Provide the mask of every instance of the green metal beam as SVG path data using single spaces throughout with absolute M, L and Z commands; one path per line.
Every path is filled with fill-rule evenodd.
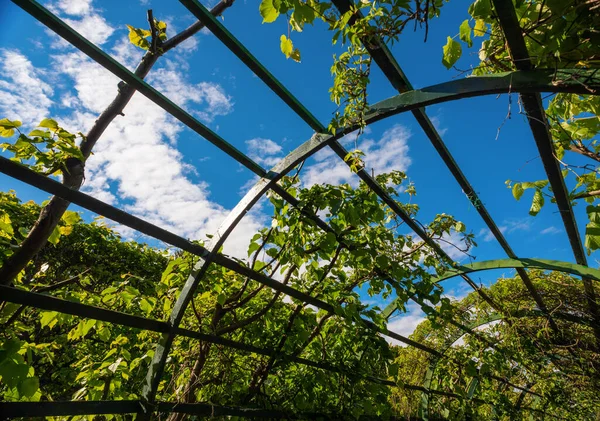
M 600 76 L 597 71 L 584 69 L 536 69 L 529 70 L 504 72 L 481 76 L 468 77 L 402 93 L 377 103 L 373 105 L 367 113 L 367 120 L 369 124 L 394 115 L 428 106 L 461 99 L 512 92 L 517 93 L 532 93 L 539 92 L 568 93 L 598 95 L 600 86 Z
M 481 216 L 493 235 L 510 258 L 515 258 L 516 256 L 503 234 L 491 216 L 483 203 L 455 160 L 423 108 L 412 110 L 413 115 L 469 200 Z M 393 86 L 400 92 L 409 91 L 413 89 L 409 81 L 392 54 L 383 41 L 378 37 L 369 37 L 368 41 L 363 39 L 363 44 Z M 544 302 L 524 270 L 517 269 L 519 275 L 537 304 L 543 311 L 548 312 Z M 333 2 L 342 13 L 349 10 L 354 0 L 333 0 Z M 549 321 L 553 329 L 559 329 L 549 314 Z M 473 289 L 474 285 L 470 279 L 464 278 Z M 494 306 L 488 297 L 481 296 Z M 356 16 L 362 16 L 359 11 Z
M 505 268 L 518 268 L 529 269 L 531 268 L 558 271 L 592 279 L 600 282 L 600 270 L 591 268 L 583 265 L 561 261 L 544 259 L 522 258 L 517 258 L 513 259 L 501 259 L 484 261 L 467 264 L 448 269 L 444 274 L 436 278 L 433 282 L 441 282 L 452 277 L 468 273 L 472 273 L 478 271 Z
M 581 265 L 587 265 L 587 260 L 581 240 L 575 216 L 569 199 L 569 195 L 558 163 L 554 153 L 554 147 L 540 93 L 521 94 L 521 100 L 535 141 L 564 225 L 577 263 Z M 530 70 L 534 68 L 527 49 L 520 24 L 512 0 L 492 0 L 501 27 L 514 65 L 519 70 Z M 593 284 L 584 277 L 583 282 L 588 307 L 596 320 L 597 324 L 595 331 L 597 346 L 600 350 L 600 313 Z
M 231 51 L 280 98 L 301 118 L 317 133 L 327 133 L 326 128 L 318 121 L 316 117 L 299 102 L 280 81 L 275 78 L 227 29 L 197 0 L 179 0 L 183 5 L 200 21 Z
M 179 413 L 197 417 L 208 418 L 216 417 L 221 418 L 239 417 L 243 419 L 309 419 L 330 420 L 355 418 L 350 414 L 306 412 L 297 413 L 284 410 L 244 407 L 237 407 L 203 403 L 158 402 L 155 406 L 149 407 L 139 400 L 125 400 L 121 401 L 80 401 L 0 402 L 0 413 L 5 417 L 12 418 L 23 417 L 74 416 L 89 415 L 130 414 L 143 411 L 149 415 L 157 413 Z M 380 420 L 378 415 L 361 415 L 358 420 Z M 407 419 L 390 416 L 389 421 L 399 421 Z
M 231 340 L 223 337 L 172 326 L 166 322 L 132 315 L 85 304 L 65 300 L 47 295 L 27 291 L 11 287 L 0 285 L 0 293 L 3 301 L 14 303 L 48 311 L 54 311 L 79 317 L 92 319 L 132 328 L 160 333 L 168 333 L 215 344 L 224 346 L 241 351 L 271 357 L 274 351 L 273 349 L 262 348 Z M 326 362 L 312 361 L 292 354 L 280 353 L 278 356 L 281 361 L 299 364 L 331 372 L 345 374 L 352 377 L 363 378 L 371 382 L 391 386 L 397 386 L 394 382 L 368 375 L 357 373 L 353 368 L 339 367 Z
M 157 105 L 166 111 L 192 130 L 200 135 L 254 173 L 261 177 L 269 176 L 266 170 L 254 161 L 200 122 L 155 89 L 141 79 L 73 29 L 63 21 L 34 0 L 11 0 L 16 4 L 50 29 L 109 71 L 130 85 Z
M 582 265 L 562 261 L 542 259 L 520 258 L 515 259 L 501 259 L 484 261 L 463 265 L 448 269 L 443 275 L 432 279 L 432 282 L 439 283 L 453 277 L 484 270 L 507 268 L 515 268 L 529 269 L 531 268 L 563 272 L 595 280 L 600 282 L 600 270 L 595 269 Z M 382 311 L 382 316 L 387 319 L 397 310 L 397 303 L 395 300 Z

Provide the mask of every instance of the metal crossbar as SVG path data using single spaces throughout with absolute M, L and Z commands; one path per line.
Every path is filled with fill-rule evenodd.
M 46 177 L 0 156 L 0 172 L 48 192 L 152 237 L 199 256 L 200 260 L 183 288 L 168 321 L 158 321 L 64 300 L 6 286 L 0 286 L 3 300 L 47 310 L 100 320 L 163 334 L 163 339 L 159 341 L 143 392 L 144 401 L 111 401 L 102 409 L 99 402 L 49 402 L 39 406 L 41 415 L 52 415 L 62 411 L 72 411 L 67 415 L 138 412 L 146 416 L 154 411 L 178 412 L 199 415 L 215 414 L 215 406 L 204 404 L 180 404 L 155 401 L 156 393 L 173 340 L 178 335 L 261 355 L 272 356 L 273 350 L 256 347 L 217 336 L 178 327 L 200 280 L 213 262 L 280 292 L 341 317 L 335 306 L 281 283 L 234 260 L 217 252 L 242 218 L 267 191 L 271 190 L 296 207 L 299 202 L 276 183 L 300 163 L 327 145 L 343 160 L 348 153 L 338 140 L 356 128 L 349 128 L 334 135 L 326 134 L 326 129 L 241 43 L 196 0 L 179 0 L 208 28 L 280 98 L 317 133 L 269 171 L 265 169 L 112 58 L 34 0 L 11 0 L 95 61 L 261 178 L 224 221 L 211 243 L 204 247 Z M 380 39 L 365 46 L 400 95 L 374 105 L 367 114 L 367 124 L 408 111 L 412 112 L 442 158 L 509 257 L 502 267 L 516 267 L 541 311 L 546 309 L 536 291 L 529 288 L 524 267 L 523 260 L 517 258 L 487 211 L 480 201 L 472 201 L 477 195 L 454 160 L 424 111 L 425 106 L 463 98 L 506 92 L 522 92 L 522 97 L 540 95 L 533 93 L 541 91 L 588 94 L 590 87 L 600 86 L 600 81 L 589 72 L 577 70 L 564 70 L 570 77 L 557 84 L 555 70 L 531 70 L 529 66 L 517 66 L 517 72 L 454 81 L 415 91 L 384 43 Z M 356 173 L 401 219 L 439 255 L 456 268 L 452 276 L 461 275 L 494 309 L 499 307 L 466 274 L 478 268 L 459 267 L 365 170 Z M 568 210 L 567 220 L 562 212 L 578 264 L 569 267 L 560 261 L 554 268 L 600 280 L 600 273 L 579 266 L 586 264 L 581 243 L 577 234 L 578 246 L 571 236 L 573 229 L 577 232 L 572 210 L 557 199 L 561 210 Z M 439 351 L 378 326 L 366 319 L 360 319 L 366 328 L 400 341 L 428 353 L 438 359 L 444 355 Z M 218 407 L 219 415 L 289 417 L 293 414 L 245 408 Z M 280 354 L 281 360 L 344 374 L 348 371 L 325 362 L 315 362 L 294 355 Z M 0 408 L 26 415 L 35 415 L 24 406 L 16 403 L 2 403 Z M 463 397 L 452 393 L 405 384 L 404 388 L 458 398 Z M 323 230 L 330 231 L 328 224 L 316 215 L 300 209 Z M 509 47 L 524 56 L 515 33 L 510 33 Z M 368 376 L 361 376 L 369 381 L 396 387 L 394 381 Z M 334 0 L 334 4 L 342 11 L 350 6 L 350 0 Z M 529 389 L 507 383 L 513 387 L 535 395 Z M 587 86 L 578 83 L 578 77 L 586 78 Z M 556 174 L 550 170 L 548 174 L 551 184 Z M 507 380 L 492 376 L 501 382 Z
M 460 168 L 427 115 L 424 108 L 419 108 L 411 112 L 439 155 L 471 203 L 484 221 L 490 231 L 510 258 L 517 257 L 476 192 Z M 387 47 L 379 38 L 373 47 L 371 38 L 368 42 L 364 42 L 365 47 L 393 86 L 400 92 L 413 90 L 412 85 Z M 542 311 L 548 313 L 547 309 L 546 305 L 530 279 L 526 271 L 517 267 L 517 272 L 526 286 L 529 292 Z M 350 10 L 351 0 L 334 0 L 333 2 L 342 14 Z M 549 319 L 553 329 L 558 330 L 557 325 L 548 314 Z M 499 306 L 484 297 L 492 306 Z M 472 286 L 473 284 L 470 279 L 464 278 Z
M 530 93 L 521 95 L 522 103 L 545 170 L 563 221 L 576 262 L 581 265 L 587 265 L 587 260 L 581 240 L 579 232 L 564 180 L 558 163 L 554 156 L 554 147 L 540 93 Z M 502 27 L 514 66 L 519 70 L 529 70 L 533 68 L 513 3 L 508 0 L 492 0 L 497 14 L 500 25 Z M 594 329 L 596 337 L 597 346 L 600 350 L 600 313 L 593 284 L 588 279 L 583 278 L 584 286 L 588 307 L 595 319 L 597 325 Z

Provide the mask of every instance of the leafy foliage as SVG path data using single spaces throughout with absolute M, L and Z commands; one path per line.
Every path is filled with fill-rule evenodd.
M 26 135 L 19 130 L 21 126 L 21 121 L 11 121 L 5 118 L 0 120 L 0 136 L 9 138 L 19 134 L 14 143 L 1 143 L 0 147 L 14 154 L 12 160 L 26 164 L 36 171 L 46 175 L 58 175 L 67 170 L 67 163 L 70 159 L 83 161 L 83 156 L 76 142 L 77 137 L 84 138 L 82 132 L 75 135 L 60 127 L 55 120 L 48 118 L 41 121 L 37 128 Z
M 534 67 L 556 69 L 597 69 L 600 51 L 600 38 L 597 29 L 600 25 L 597 1 L 536 1 L 515 1 L 516 14 L 523 33 L 526 46 Z M 598 144 L 600 99 L 597 95 L 582 95 L 558 93 L 549 101 L 545 110 L 548 118 L 549 130 L 553 140 L 556 158 L 562 170 L 563 177 L 569 190 L 569 197 L 573 206 L 583 200 L 593 205 L 600 194 L 598 164 L 600 160 L 600 148 Z M 472 70 L 473 75 L 501 72 L 515 69 L 505 44 L 504 34 L 489 0 L 477 0 L 468 8 L 474 24 L 473 35 L 484 37 L 479 50 L 480 65 Z M 518 201 L 526 189 L 533 189 L 532 205 L 529 214 L 535 216 L 540 212 L 548 197 L 553 203 L 554 194 L 545 180 L 533 182 L 513 183 L 509 180 L 506 185 L 513 190 L 513 195 Z M 587 226 L 585 244 L 589 254 L 600 247 L 600 231 L 593 220 L 593 206 L 587 208 L 590 222 Z M 447 45 L 444 49 L 443 61 L 449 67 L 457 61 L 461 54 L 460 45 L 453 50 L 455 54 L 450 54 L 450 49 Z M 459 38 L 471 48 L 472 42 L 469 21 L 465 21 L 459 28 Z
M 384 339 L 359 321 L 362 316 L 384 329 L 385 323 L 378 310 L 360 303 L 358 289 L 365 286 L 372 296 L 405 296 L 419 279 L 419 292 L 434 297 L 425 285 L 431 271 L 442 271 L 441 261 L 411 236 L 396 234 L 402 223 L 365 184 L 353 189 L 348 185 L 301 188 L 297 176 L 283 179 L 283 186 L 303 204 L 295 209 L 274 194 L 269 197 L 274 209 L 272 225 L 256 234 L 249 245 L 247 265 L 270 276 L 281 275 L 284 283 L 335 305 L 337 314 L 327 314 L 275 292 L 258 283 L 219 266 L 211 267 L 200 283 L 193 302 L 182 321 L 182 326 L 260 347 L 271 347 L 276 350 L 273 357 L 264 357 L 177 336 L 166 372 L 158 391 L 162 399 L 211 402 L 221 404 L 273 407 L 296 411 L 342 412 L 352 414 L 389 414 L 388 387 L 367 381 L 366 376 L 396 370 L 393 351 Z M 5 400 L 68 400 L 137 399 L 159 335 L 93 320 L 4 303 L 0 309 L 0 323 L 7 327 L 0 333 L 4 354 L 0 393 Z M 100 220 L 90 223 L 71 217 L 71 229 L 55 244 L 49 244 L 16 281 L 15 288 L 50 293 L 57 297 L 155 319 L 166 319 L 198 258 L 185 253 L 165 253 L 134 242 L 125 242 Z M 11 244 L 18 243 L 17 234 L 28 230 L 40 208 L 34 203 L 21 204 L 13 193 L 2 194 L 0 210 L 6 216 L 1 235 Z M 435 240 L 464 225 L 446 215 L 440 215 L 425 228 Z M 324 360 L 342 369 L 338 375 L 276 358 L 283 353 L 318 361 Z M 409 194 L 397 191 L 407 176 L 396 172 L 377 178 L 396 199 Z M 324 212 L 333 231 L 325 234 L 306 216 L 306 212 Z M 418 206 L 399 203 L 408 212 L 416 217 Z
M 397 365 L 401 368 L 398 380 L 427 386 L 435 390 L 443 390 L 457 394 L 461 399 L 440 395 L 429 395 L 427 408 L 431 417 L 439 416 L 450 419 L 543 419 L 544 412 L 569 420 L 596 419 L 600 409 L 596 398 L 600 385 L 597 374 L 600 361 L 595 350 L 595 339 L 591 324 L 592 316 L 588 311 L 580 280 L 564 274 L 530 270 L 530 277 L 550 308 L 555 308 L 554 317 L 560 329 L 558 333 L 549 328 L 546 318 L 539 312 L 520 278 L 502 278 L 485 291 L 494 299 L 503 302 L 507 313 L 511 315 L 508 319 L 492 308 L 474 292 L 457 302 L 452 302 L 452 317 L 470 328 L 477 328 L 474 334 L 465 334 L 464 329 L 449 325 L 433 313 L 417 327 L 411 339 L 429 344 L 444 352 L 443 358 L 438 359 L 413 348 L 398 349 Z M 421 392 L 398 389 L 392 393 L 391 403 L 404 416 L 417 416 L 422 410 Z M 535 394 L 529 394 L 511 385 L 526 386 Z M 447 326 L 443 329 L 438 328 L 440 321 Z M 429 368 L 433 374 L 427 381 Z
M 367 87 L 369 83 L 371 58 L 364 45 L 371 45 L 379 37 L 384 45 L 396 42 L 409 22 L 414 22 L 427 26 L 429 19 L 439 15 L 443 0 L 405 0 L 363 1 L 351 5 L 348 11 L 341 12 L 331 3 L 314 0 L 261 0 L 259 11 L 263 19 L 263 23 L 275 23 L 281 16 L 287 20 L 288 33 L 281 36 L 281 51 L 287 57 L 300 62 L 300 51 L 293 46 L 290 32 L 302 32 L 307 24 L 312 25 L 319 21 L 323 22 L 331 32 L 333 45 L 339 42 L 346 47 L 346 52 L 335 56 L 331 71 L 334 80 L 330 93 L 332 101 L 341 108 L 335 114 L 328 128 L 333 133 L 340 129 L 357 126 L 364 127 L 364 116 L 368 108 L 368 98 Z
M 129 41 L 134 45 L 144 50 L 150 50 L 152 46 L 152 30 L 148 30 L 134 27 L 130 25 L 126 25 L 129 30 Z M 167 39 L 166 29 L 167 31 L 167 25 L 165 22 L 154 19 L 153 22 L 154 29 L 156 32 L 156 40 L 161 43 Z

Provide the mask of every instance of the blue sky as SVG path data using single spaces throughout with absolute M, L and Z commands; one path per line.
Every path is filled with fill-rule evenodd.
M 214 231 L 230 209 L 238 202 L 254 180 L 254 175 L 203 139 L 181 125 L 138 94 L 97 145 L 87 169 L 86 192 L 184 236 L 196 239 Z M 549 203 L 536 218 L 528 217 L 531 193 L 516 202 L 504 183 L 507 179 L 530 181 L 546 178 L 525 118 L 518 114 L 517 97 L 513 97 L 512 119 L 507 120 L 496 137 L 508 111 L 507 95 L 467 99 L 426 109 L 460 166 L 519 256 L 574 261 L 556 207 Z M 313 131 L 303 122 L 210 33 L 204 31 L 160 59 L 148 81 L 223 137 L 267 168 L 310 137 Z M 52 117 L 71 130 L 85 132 L 116 93 L 116 78 L 70 47 L 10 1 L 0 0 L 0 118 L 20 119 L 30 128 L 45 117 Z M 441 211 L 455 216 L 477 235 L 479 246 L 472 253 L 479 260 L 506 257 L 500 247 L 488 236 L 483 223 L 410 114 L 397 116 L 371 126 L 358 145 L 367 152 L 367 167 L 379 172 L 392 169 L 404 169 L 417 188 L 421 221 L 428 221 Z M 286 59 L 279 51 L 279 36 L 288 30 L 283 18 L 272 24 L 262 24 L 257 1 L 238 1 L 225 12 L 224 25 L 326 126 L 336 108 L 329 98 L 331 56 L 341 48 L 331 45 L 331 35 L 322 23 L 291 36 L 303 55 L 301 64 Z M 153 8 L 155 18 L 167 21 L 169 37 L 188 26 L 195 20 L 177 0 L 135 0 L 55 0 L 41 2 L 132 70 L 143 53 L 127 42 L 127 25 L 146 27 L 146 9 Z M 447 71 L 440 61 L 447 35 L 456 36 L 460 24 L 467 16 L 465 2 L 454 1 L 444 5 L 441 17 L 431 22 L 427 43 L 423 42 L 424 32 L 408 30 L 391 49 L 414 87 L 423 87 L 463 76 L 456 70 Z M 304 172 L 305 182 L 356 182 L 356 178 L 327 150 L 307 162 Z M 247 216 L 227 245 L 229 253 L 242 254 L 248 237 L 268 220 L 269 209 L 263 205 Z M 0 174 L 0 189 L 15 189 L 22 200 L 44 201 L 48 195 Z M 372 103 L 396 94 L 379 70 L 373 70 L 369 96 Z M 482 38 L 475 38 L 475 47 L 465 51 L 456 67 L 466 69 L 477 63 L 477 44 Z M 487 284 L 502 274 L 513 275 L 511 270 L 475 274 L 474 279 Z M 448 281 L 447 292 L 459 297 L 467 291 L 461 281 Z M 584 205 L 575 209 L 582 233 L 585 228 Z M 400 333 L 407 333 L 408 318 L 397 324 Z M 593 255 L 589 266 L 596 265 Z

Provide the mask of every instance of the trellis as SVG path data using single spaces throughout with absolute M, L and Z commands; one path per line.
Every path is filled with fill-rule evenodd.
M 529 58 L 514 8 L 510 0 L 492 0 L 517 71 L 457 80 L 415 90 L 387 47 L 380 39 L 370 39 L 363 44 L 398 94 L 371 107 L 366 117 L 367 125 L 406 112 L 411 112 L 452 174 L 509 258 L 461 266 L 452 260 L 364 169 L 356 171 L 359 178 L 432 249 L 452 267 L 438 282 L 458 275 L 497 312 L 482 322 L 523 317 L 546 317 L 553 331 L 559 331 L 555 318 L 591 326 L 600 344 L 600 314 L 592 281 L 600 281 L 600 271 L 589 268 L 565 185 L 553 153 L 553 146 L 539 92 L 593 94 L 600 89 L 600 80 L 593 71 L 577 70 L 534 69 Z M 166 243 L 196 255 L 200 259 L 184 286 L 168 320 L 155 320 L 59 299 L 50 296 L 0 285 L 1 300 L 33 307 L 160 333 L 162 337 L 157 345 L 140 401 L 0 402 L 0 414 L 11 417 L 138 413 L 143 420 L 156 412 L 176 412 L 199 415 L 281 418 L 310 418 L 336 416 L 331 414 L 295 414 L 272 410 L 218 406 L 206 403 L 157 402 L 156 394 L 174 338 L 178 335 L 265 356 L 273 356 L 273 350 L 256 347 L 217 336 L 180 327 L 180 323 L 198 285 L 210 265 L 215 264 L 234 271 L 278 291 L 330 313 L 336 313 L 333 305 L 288 286 L 217 252 L 247 212 L 270 190 L 295 207 L 299 202 L 279 185 L 278 181 L 305 160 L 323 148 L 331 148 L 343 161 L 348 152 L 338 141 L 356 128 L 351 127 L 332 134 L 197 0 L 179 1 L 251 70 L 315 132 L 312 137 L 269 170 L 262 167 L 75 31 L 59 18 L 33 0 L 13 0 L 13 2 L 88 56 L 232 158 L 261 178 L 231 212 L 209 244 L 204 247 L 37 173 L 4 157 L 0 157 L 0 172 Z M 471 97 L 512 92 L 519 93 L 577 263 L 518 258 L 458 165 L 425 112 L 425 106 Z M 527 268 L 561 271 L 581 277 L 592 321 L 561 313 L 551 314 L 526 272 Z M 515 268 L 539 310 L 510 314 L 472 281 L 468 273 L 496 268 Z M 445 350 L 437 350 L 362 319 L 367 328 L 421 350 L 433 357 L 422 385 L 401 385 L 406 389 L 422 392 L 422 418 L 428 418 L 428 396 L 433 395 L 462 398 L 456 394 L 430 388 L 437 360 L 445 357 Z M 313 361 L 293 355 L 279 354 L 278 359 L 327 371 L 359 376 L 340 367 L 321 361 Z M 540 409 L 522 407 L 524 394 L 530 394 L 539 400 L 539 395 L 531 390 L 532 385 L 513 385 L 503 377 L 489 376 L 521 391 L 518 406 L 523 410 L 544 412 Z M 328 223 L 315 214 L 301 211 L 325 232 L 333 232 Z M 466 326 L 454 320 L 446 320 L 465 334 L 478 335 L 475 324 Z M 351 0 L 332 0 L 342 14 L 351 8 Z M 395 387 L 395 381 L 363 375 L 366 380 Z M 382 312 L 388 319 L 397 308 L 395 301 Z M 476 385 L 468 394 L 473 398 Z

